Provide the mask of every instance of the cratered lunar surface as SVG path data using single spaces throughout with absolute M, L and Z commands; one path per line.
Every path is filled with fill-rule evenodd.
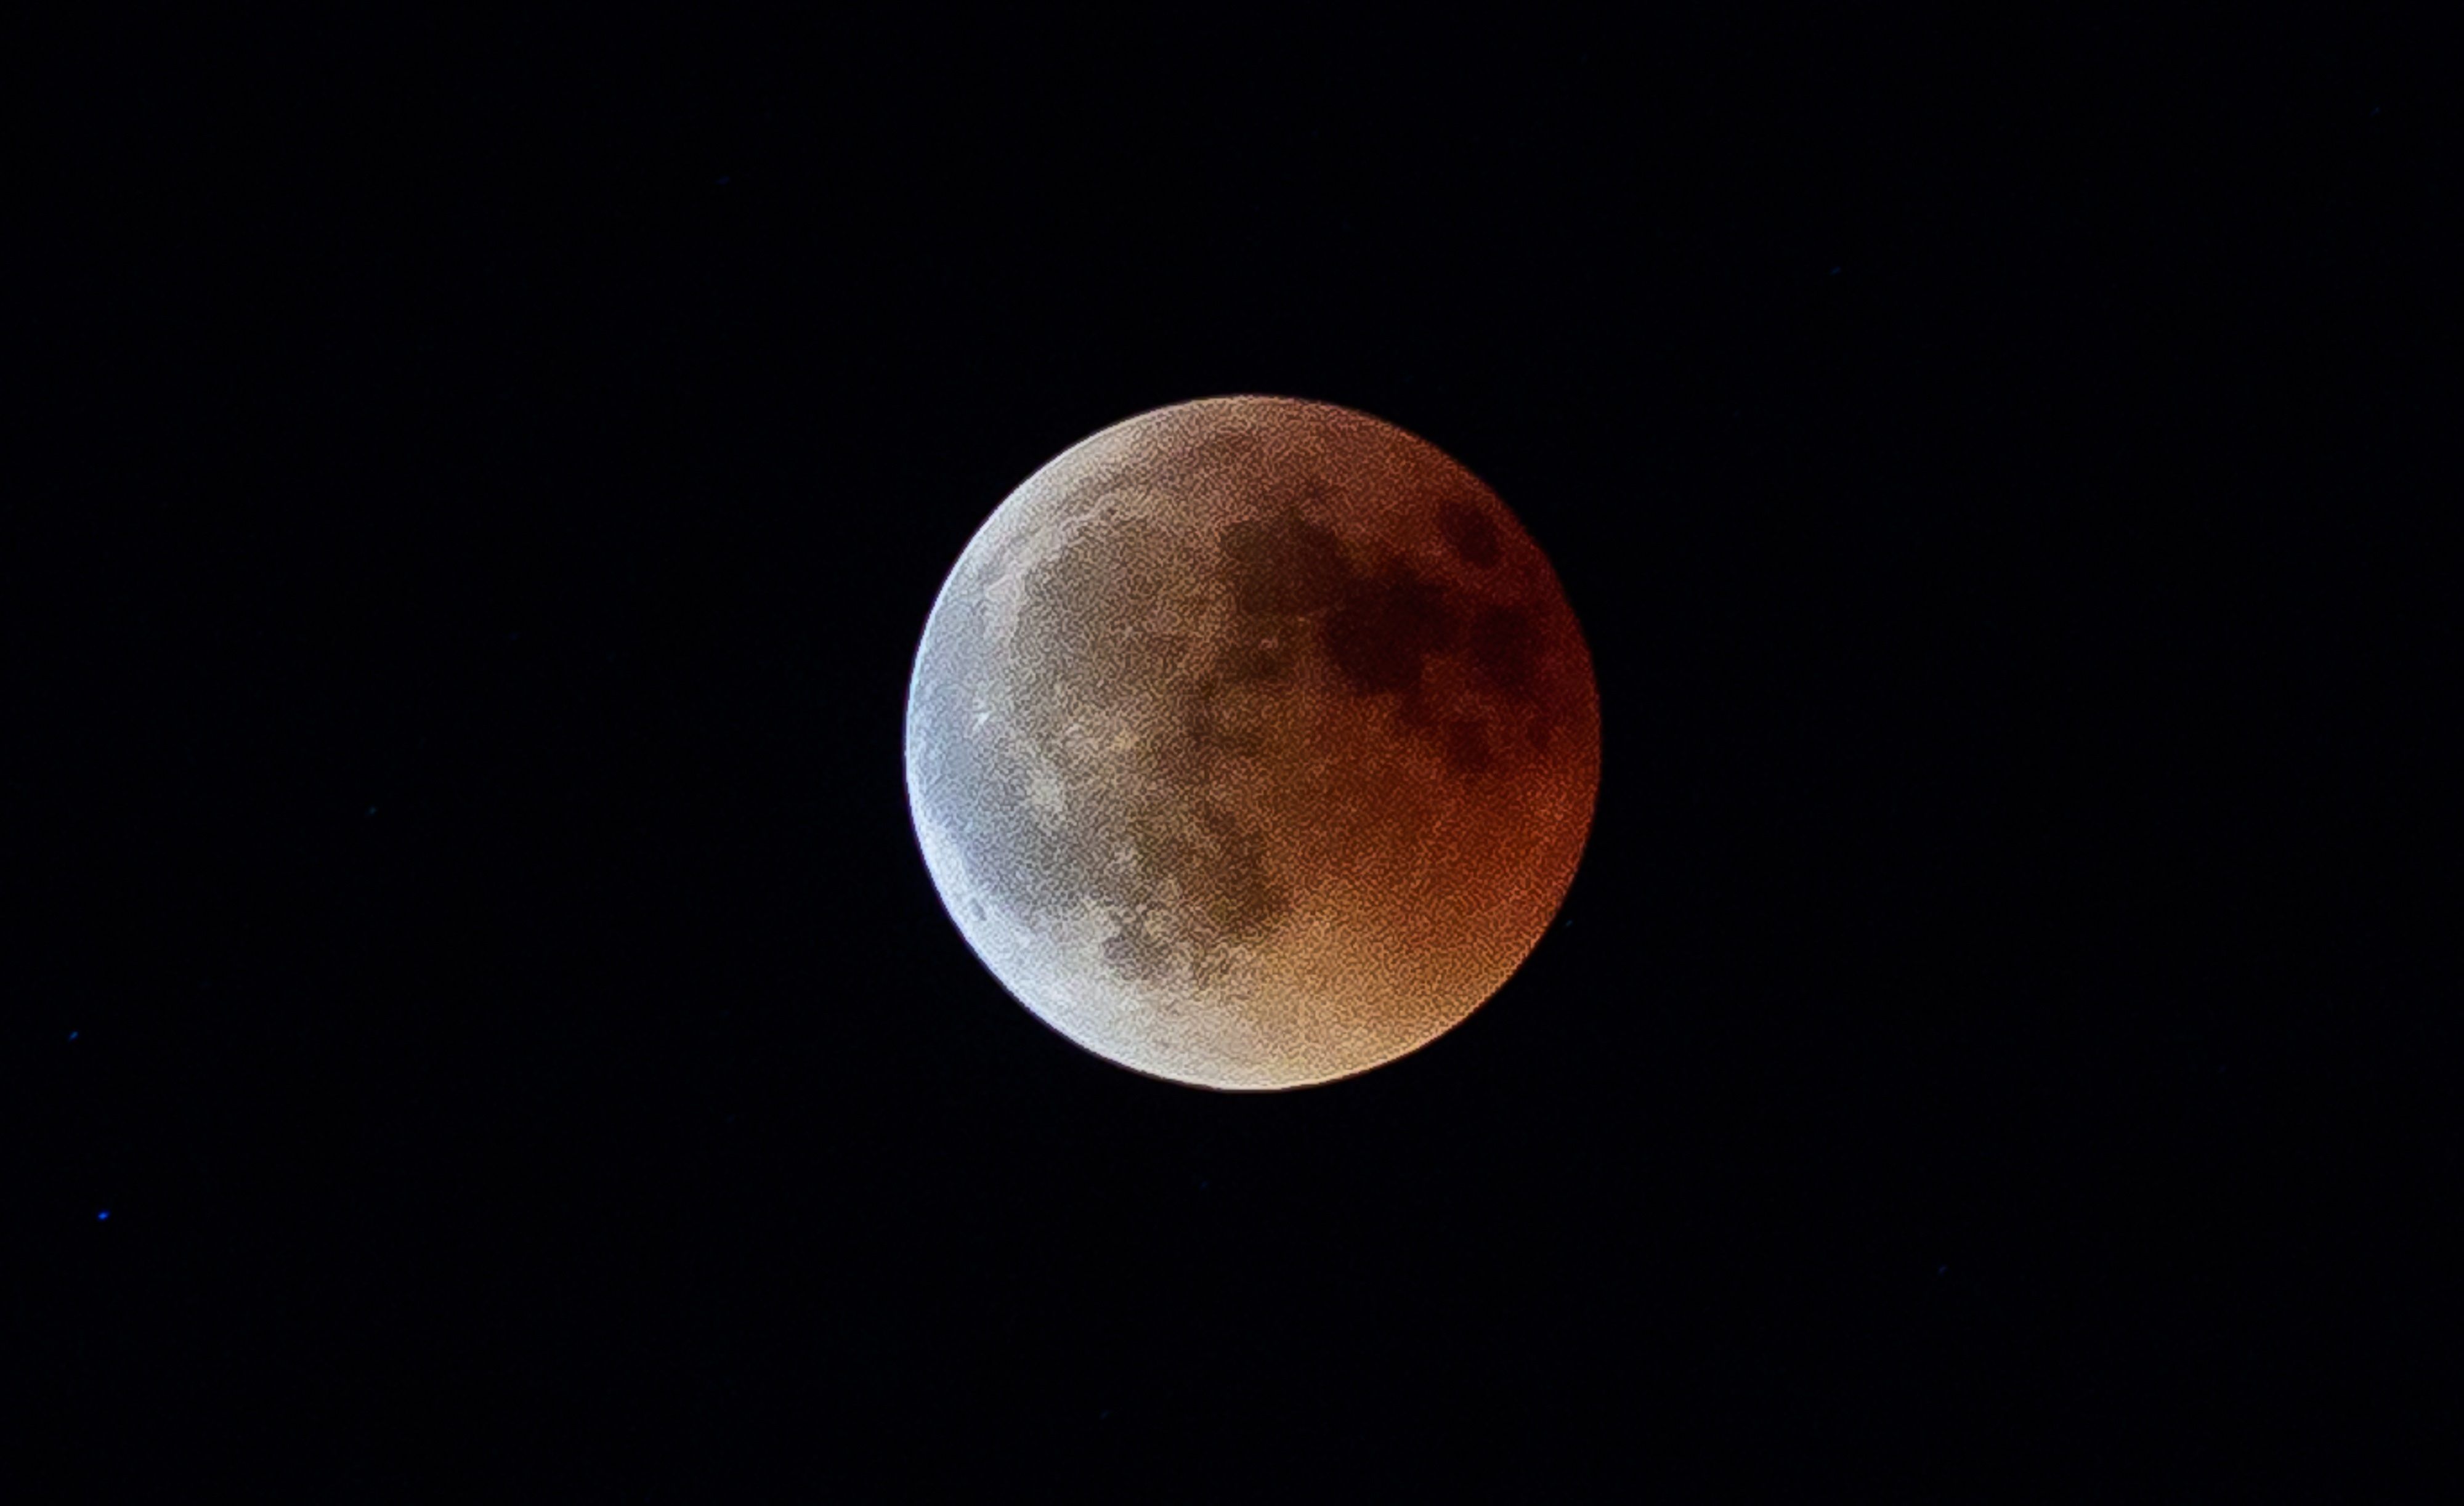
M 1069 448 L 1017 488 L 972 538 L 932 608 L 910 684 L 905 759 L 912 812 L 933 882 L 975 953 L 1030 1011 L 1073 1041 L 1116 1063 L 1169 1080 L 1224 1089 L 1288 1088 L 1355 1074 L 1414 1050 L 1460 1022 L 1507 981 L 1549 925 L 1573 878 L 1593 814 L 1600 763 L 1597 704 L 1589 652 L 1549 561 L 1486 485 L 1425 441 L 1354 410 L 1291 399 L 1235 397 L 1182 404 L 1132 418 Z

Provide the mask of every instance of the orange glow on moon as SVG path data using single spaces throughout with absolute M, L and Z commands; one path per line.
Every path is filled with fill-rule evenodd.
M 1516 519 L 1478 478 L 1419 438 L 1351 409 L 1281 398 L 1239 397 L 1182 404 L 1132 418 L 1069 448 L 1018 487 L 971 540 L 933 606 L 911 681 L 905 750 L 911 809 L 933 881 L 969 945 L 1014 996 L 1069 1039 L 1120 1065 L 1177 1081 L 1224 1089 L 1284 1089 L 1346 1077 L 1403 1056 L 1458 1024 L 1511 976 L 1547 928 L 1572 881 L 1592 819 L 1599 774 L 1598 709 L 1590 656 L 1552 569 Z

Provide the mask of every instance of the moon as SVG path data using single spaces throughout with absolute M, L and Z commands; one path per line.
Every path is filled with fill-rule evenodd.
M 1017 1000 L 1069 1040 L 1121 1066 L 1177 1082 L 1235 1091 L 1292 1088 L 1350 1077 L 1415 1051 L 1470 1015 L 1520 967 L 1562 904 L 1587 839 L 1600 775 L 1598 709 L 1591 658 L 1554 571 L 1490 488 L 1425 440 L 1355 410 L 1295 399 L 1243 396 L 1186 403 L 1136 416 L 1075 444 L 1002 501 L 965 548 L 932 607 L 910 681 L 904 754 L 911 812 L 932 881 L 968 945 Z

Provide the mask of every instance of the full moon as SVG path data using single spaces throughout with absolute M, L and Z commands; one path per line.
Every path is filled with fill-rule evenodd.
M 909 686 L 905 753 L 910 807 L 932 881 L 969 946 L 1022 1004 L 1065 1037 L 1110 1061 L 1162 1079 L 1222 1090 L 1287 1089 L 1354 1075 L 1410 1053 L 1460 1023 L 1506 983 L 1549 926 L 1573 877 L 1592 819 L 1599 774 L 1598 709 L 1590 654 L 1550 562 L 1487 485 L 1424 440 L 1360 412 L 1285 398 L 1229 397 L 1161 407 L 1098 432 L 1048 462 L 1001 502 L 966 547 L 931 609 Z

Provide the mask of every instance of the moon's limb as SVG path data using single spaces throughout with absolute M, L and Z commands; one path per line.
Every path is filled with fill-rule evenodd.
M 1476 1009 L 1521 963 L 1564 897 L 1587 833 L 1598 777 L 1598 718 L 1589 654 L 1549 563 L 1487 487 L 1430 445 L 1363 414 L 1287 399 L 1230 398 L 1183 404 L 1136 417 L 1071 447 L 1017 489 L 972 540 L 934 605 L 911 685 L 907 750 L 911 803 L 929 869 L 963 935 L 994 973 L 1047 1024 L 1110 1060 L 1177 1080 L 1229 1088 L 1289 1087 L 1360 1072 L 1426 1043 Z

